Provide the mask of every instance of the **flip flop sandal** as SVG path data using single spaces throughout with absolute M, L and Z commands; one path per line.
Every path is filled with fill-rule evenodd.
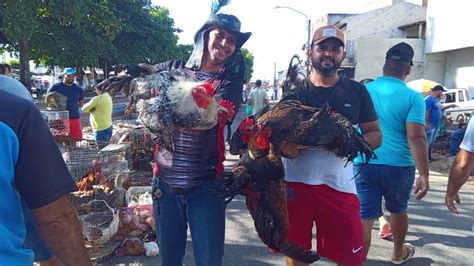
M 392 258 L 391 262 L 396 265 L 399 265 L 409 260 L 414 256 L 415 252 L 415 247 L 412 245 L 408 243 L 404 243 L 403 246 L 403 247 L 407 252 L 406 256 L 400 260 L 393 260 Z

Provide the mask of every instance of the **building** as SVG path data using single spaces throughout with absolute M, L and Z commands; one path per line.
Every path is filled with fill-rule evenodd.
M 406 42 L 413 46 L 415 51 L 414 65 L 410 79 L 418 79 L 423 77 L 424 69 L 424 55 L 426 20 L 426 16 L 427 10 L 425 1 L 423 6 L 405 2 L 400 0 L 393 0 L 392 5 L 364 13 L 360 14 L 328 14 L 316 22 L 315 27 L 319 27 L 323 25 L 332 24 L 344 30 L 346 37 L 346 58 L 341 66 L 342 75 L 352 78 L 358 81 L 367 78 L 374 78 L 382 74 L 382 70 L 385 54 L 388 49 L 395 44 L 401 42 Z
M 426 28 L 426 43 L 425 41 L 426 65 L 425 78 L 430 79 L 442 84 L 448 88 L 468 88 L 470 93 L 470 97 L 474 97 L 474 35 L 470 33 L 469 28 L 465 26 L 470 24 L 470 16 L 472 16 L 472 11 L 468 1 L 455 0 L 449 1 L 430 1 L 427 9 Z

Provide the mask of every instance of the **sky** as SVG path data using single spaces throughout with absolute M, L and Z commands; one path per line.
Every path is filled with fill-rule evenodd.
M 392 0 L 232 0 L 230 4 L 221 9 L 220 13 L 229 13 L 238 17 L 242 25 L 241 31 L 252 32 L 252 36 L 244 45 L 254 56 L 254 63 L 252 79 L 272 80 L 275 71 L 286 70 L 290 60 L 294 54 L 304 55 L 301 48 L 307 41 L 307 17 L 313 22 L 328 13 L 349 13 L 353 14 L 366 12 L 392 4 Z M 180 44 L 192 44 L 195 32 L 199 29 L 209 16 L 211 0 L 151 0 L 154 5 L 166 7 L 170 10 L 170 16 L 175 22 L 175 27 L 180 28 L 184 31 L 178 34 Z M 409 2 L 421 5 L 421 0 L 406 0 Z M 300 13 L 287 8 L 281 8 L 275 9 L 276 6 L 286 6 L 296 10 Z M 314 30 L 311 28 L 311 37 Z

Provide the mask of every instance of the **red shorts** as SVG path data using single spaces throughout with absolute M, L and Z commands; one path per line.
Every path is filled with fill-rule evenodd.
M 319 255 L 330 259 L 340 264 L 349 265 L 361 265 L 364 259 L 363 242 L 363 229 L 359 212 L 360 210 L 360 204 L 355 194 L 340 192 L 326 185 L 312 185 L 296 182 L 288 182 L 290 198 L 288 202 L 289 230 L 287 239 L 295 243 L 308 250 L 312 249 L 311 248 L 313 221 L 316 223 L 317 247 L 317 251 Z
M 69 136 L 73 137 L 74 141 L 80 141 L 82 138 L 81 121 L 78 117 L 78 119 L 69 119 L 70 127 L 70 131 Z

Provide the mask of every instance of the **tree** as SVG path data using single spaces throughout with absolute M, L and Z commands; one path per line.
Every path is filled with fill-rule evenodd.
M 31 75 L 29 69 L 29 62 L 30 58 L 29 54 L 30 50 L 30 40 L 35 31 L 39 28 L 39 24 L 36 19 L 37 15 L 37 8 L 41 1 L 37 0 L 3 0 L 0 5 L 0 11 L 4 19 L 4 26 L 3 30 L 5 35 L 11 44 L 6 47 L 8 51 L 14 51 L 18 52 L 20 59 L 20 80 L 31 93 Z
M 146 0 L 138 1 L 116 0 L 112 0 L 115 7 L 114 13 L 120 20 L 123 27 L 113 42 L 114 49 L 113 54 L 103 59 L 111 64 L 124 63 L 135 63 L 146 62 L 152 64 L 167 60 L 175 57 L 180 51 L 177 46 L 178 37 L 173 33 L 178 30 L 173 28 L 174 24 L 174 20 L 169 17 L 169 11 L 164 7 L 157 7 L 152 5 Z
M 245 70 L 246 70 L 244 84 L 249 82 L 251 80 L 253 72 L 253 65 L 254 57 L 252 53 L 247 49 L 245 48 L 241 48 L 243 56 L 244 56 Z
M 120 29 L 120 22 L 114 15 L 112 11 L 113 6 L 106 0 L 83 0 L 81 1 L 72 1 L 76 3 L 72 8 L 70 4 L 51 5 L 40 9 L 41 12 L 38 20 L 41 26 L 33 35 L 32 58 L 44 65 L 74 66 L 80 68 L 87 66 L 99 66 L 99 57 L 110 53 L 112 42 Z
M 179 44 L 177 47 L 177 51 L 178 49 L 176 56 L 173 57 L 173 59 L 177 59 L 186 60 L 190 57 L 194 48 L 194 45 L 190 44 L 182 45 L 184 44 Z
M 7 62 L 11 67 L 13 69 L 18 69 L 20 68 L 20 64 L 19 60 L 15 59 L 11 59 L 11 60 Z

